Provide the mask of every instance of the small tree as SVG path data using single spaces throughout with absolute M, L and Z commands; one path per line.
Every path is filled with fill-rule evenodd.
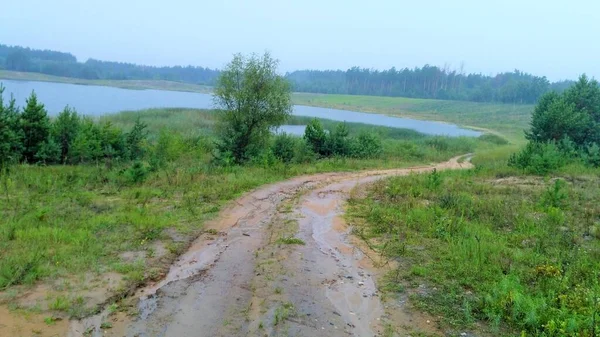
M 143 156 L 144 152 L 143 144 L 146 139 L 148 133 L 146 129 L 147 129 L 147 124 L 143 123 L 139 117 L 138 117 L 131 131 L 127 134 L 126 139 L 126 144 L 127 150 L 129 154 L 130 159 L 134 160 L 139 159 Z
M 573 86 L 564 92 L 565 101 L 574 104 L 576 110 L 584 112 L 592 117 L 595 122 L 600 123 L 600 87 L 597 81 L 593 79 L 591 81 L 584 73 Z
M 219 140 L 217 148 L 221 157 L 230 156 L 236 164 L 245 162 L 257 153 L 266 144 L 272 128 L 281 125 L 291 114 L 292 110 L 290 86 L 286 79 L 276 73 L 278 62 L 267 53 L 260 57 L 253 55 L 247 58 L 237 53 L 218 78 L 213 97 L 219 116 L 218 132 Z
M 335 130 L 331 134 L 330 139 L 329 146 L 333 154 L 339 156 L 348 156 L 351 151 L 351 146 L 349 137 L 349 131 L 345 123 L 337 123 Z
M 554 93 L 550 93 L 542 98 L 536 107 L 533 114 L 531 124 L 531 129 L 526 134 L 526 138 L 532 141 L 537 142 L 558 141 L 566 137 L 572 140 L 579 145 L 584 144 L 588 136 L 588 131 L 592 122 L 590 116 L 584 112 L 576 109 L 574 104 L 568 102 Z
M 52 130 L 51 132 L 55 142 L 60 149 L 60 162 L 65 164 L 71 153 L 71 148 L 80 129 L 80 118 L 76 111 L 67 106 L 58 116 L 52 125 Z
M 102 155 L 102 144 L 100 130 L 93 120 L 84 117 L 82 118 L 79 130 L 69 150 L 70 154 L 69 162 L 80 163 L 96 160 Z
M 276 136 L 273 146 L 273 154 L 280 160 L 284 163 L 290 163 L 294 159 L 296 143 L 294 137 L 284 133 Z
M 21 115 L 21 125 L 24 137 L 23 142 L 24 147 L 23 152 L 24 161 L 25 160 L 30 163 L 35 162 L 37 153 L 42 145 L 48 140 L 50 132 L 50 121 L 43 104 L 38 102 L 35 92 L 32 92 L 30 96 L 26 101 L 26 106 Z
M 315 153 L 322 156 L 329 156 L 330 152 L 328 145 L 327 134 L 323 128 L 322 124 L 319 120 L 315 118 L 308 123 L 305 130 L 304 137 L 305 141 L 309 144 L 313 151 Z
M 362 132 L 353 143 L 352 156 L 356 158 L 376 158 L 381 155 L 382 151 L 382 144 L 380 139 L 374 133 Z
M 8 106 L 4 105 L 3 97 L 4 87 L 0 84 L 0 171 L 7 171 L 8 166 L 20 160 L 22 148 L 22 134 L 19 122 L 19 113 L 16 107 L 14 98 L 10 100 Z

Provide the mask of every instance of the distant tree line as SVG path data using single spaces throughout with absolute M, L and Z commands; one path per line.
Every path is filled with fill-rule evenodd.
M 535 103 L 544 94 L 551 91 L 561 92 L 570 87 L 574 82 L 570 81 L 549 82 L 546 77 L 536 76 L 516 70 L 491 76 L 480 74 L 466 74 L 462 66 L 460 70 L 454 70 L 447 66 L 441 67 L 426 65 L 422 67 L 398 69 L 394 68 L 382 71 L 356 67 L 345 70 L 303 70 L 287 73 L 285 77 L 291 82 L 293 91 L 334 94 L 367 95 L 458 100 L 482 102 L 520 103 Z M 35 72 L 58 76 L 87 79 L 124 80 L 166 80 L 205 85 L 215 85 L 220 70 L 192 66 L 154 67 L 128 63 L 112 62 L 89 59 L 85 62 L 78 62 L 73 54 L 47 50 L 40 50 L 0 44 L 0 68 L 16 71 Z
M 128 63 L 102 61 L 90 59 L 83 63 L 77 61 L 76 57 L 69 53 L 46 50 L 39 50 L 14 46 L 0 45 L 0 69 L 28 72 L 34 72 L 57 76 L 86 79 L 121 80 L 165 80 L 182 82 L 205 85 L 212 85 L 220 71 L 207 68 L 188 66 L 159 67 L 145 66 Z
M 571 85 L 572 81 L 564 81 L 551 83 L 544 77 L 535 76 L 517 70 L 490 76 L 479 74 L 466 74 L 461 70 L 450 70 L 447 66 L 442 68 L 435 66 L 426 65 L 421 68 L 417 67 L 413 69 L 406 68 L 398 70 L 394 67 L 383 71 L 354 67 L 346 71 L 310 70 L 295 71 L 286 75 L 291 82 L 295 91 L 334 94 L 367 95 L 474 101 L 479 102 L 527 103 L 534 103 L 544 94 L 552 90 L 563 91 Z

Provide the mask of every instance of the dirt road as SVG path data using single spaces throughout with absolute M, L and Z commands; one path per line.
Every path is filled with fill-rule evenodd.
M 380 299 L 375 282 L 380 271 L 370 263 L 359 243 L 351 237 L 349 228 L 345 225 L 342 216 L 344 202 L 352 188 L 389 176 L 428 172 L 434 170 L 471 168 L 469 161 L 459 163 L 459 157 L 440 164 L 403 169 L 370 171 L 358 173 L 331 173 L 300 177 L 261 188 L 242 197 L 222 212 L 221 216 L 207 225 L 207 230 L 171 268 L 165 279 L 139 291 L 139 316 L 131 318 L 121 314 L 109 315 L 108 311 L 82 321 L 72 322 L 69 335 L 114 336 L 378 336 L 391 327 L 397 330 L 419 329 L 436 334 L 435 327 L 428 321 L 404 310 L 402 303 L 387 303 Z

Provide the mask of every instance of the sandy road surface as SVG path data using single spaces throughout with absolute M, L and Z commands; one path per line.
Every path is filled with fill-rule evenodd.
M 187 252 L 177 260 L 164 280 L 139 290 L 139 316 L 131 318 L 124 315 L 110 315 L 106 313 L 71 323 L 69 336 L 161 336 L 377 336 L 382 334 L 387 323 L 398 329 L 414 328 L 436 333 L 435 328 L 427 326 L 422 319 L 413 319 L 413 314 L 403 311 L 402 306 L 382 303 L 375 282 L 379 271 L 370 264 L 359 244 L 351 236 L 342 218 L 343 204 L 352 188 L 384 177 L 437 170 L 471 168 L 469 161 L 460 163 L 458 157 L 440 164 L 402 169 L 369 171 L 357 173 L 329 173 L 300 177 L 261 188 L 245 195 L 223 211 L 217 219 L 207 224 L 208 232 L 197 239 Z M 100 326 L 102 322 L 111 322 L 112 328 L 102 330 Z M 302 240 L 292 244 L 288 239 L 293 237 Z

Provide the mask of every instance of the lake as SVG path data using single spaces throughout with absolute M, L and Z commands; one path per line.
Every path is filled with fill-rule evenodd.
M 25 106 L 25 100 L 34 90 L 40 101 L 44 103 L 49 114 L 56 115 L 67 105 L 76 109 L 79 113 L 95 116 L 127 110 L 138 110 L 142 109 L 171 107 L 209 109 L 213 107 L 212 96 L 208 94 L 155 90 L 134 90 L 100 86 L 92 86 L 47 82 L 0 80 L 6 88 L 4 97 L 6 101 L 13 94 L 19 106 Z M 293 115 L 323 118 L 333 120 L 410 129 L 426 134 L 434 135 L 463 136 L 478 137 L 482 132 L 461 128 L 456 125 L 432 121 L 426 121 L 368 113 L 306 106 L 294 106 Z M 282 130 L 296 134 L 303 132 L 303 126 L 284 126 Z

